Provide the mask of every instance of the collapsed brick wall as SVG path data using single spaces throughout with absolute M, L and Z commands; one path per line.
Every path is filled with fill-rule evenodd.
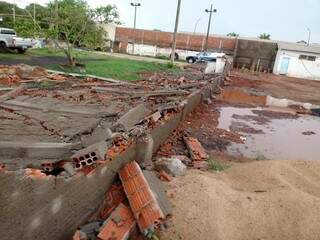
M 70 239 L 77 227 L 90 219 L 96 212 L 103 201 L 106 192 L 113 182 L 119 169 L 127 163 L 131 161 L 139 158 L 137 151 L 137 144 L 133 145 L 107 165 L 101 165 L 91 175 L 78 177 L 67 180 L 53 178 L 40 180 L 25 177 L 24 174 L 15 173 L 9 174 L 0 172 L 0 182 L 2 187 L 0 197 L 0 201 L 2 208 L 0 210 L 1 222 L 0 227 L 1 239 L 8 240 L 22 239 L 29 240 L 33 240 Z M 210 96 L 218 89 L 223 78 L 222 76 L 217 78 L 213 84 L 208 85 L 204 88 L 195 92 L 187 97 L 183 111 L 176 114 L 164 124 L 159 126 L 152 130 L 151 134 L 154 141 L 153 151 L 155 152 L 169 135 L 171 131 L 177 127 L 181 120 L 199 104 L 201 100 Z
M 117 42 L 116 46 L 114 50 L 125 53 L 126 52 L 128 43 L 134 42 L 140 44 L 153 45 L 158 47 L 162 47 L 166 48 L 171 47 L 173 38 L 173 33 L 169 32 L 155 31 L 150 30 L 136 29 L 120 27 L 116 27 L 115 42 Z M 197 51 L 202 51 L 204 47 L 205 43 L 206 35 L 197 35 L 185 33 L 178 33 L 177 38 L 177 48 L 181 49 Z M 235 48 L 236 43 L 236 39 L 232 38 L 224 37 L 210 36 L 208 40 L 208 49 L 214 51 L 220 50 L 227 53 L 232 54 Z

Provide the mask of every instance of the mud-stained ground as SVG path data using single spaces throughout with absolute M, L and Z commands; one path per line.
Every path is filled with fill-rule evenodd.
M 318 105 L 320 105 L 320 81 L 311 80 L 295 78 L 270 74 L 258 73 L 260 74 L 245 73 L 238 71 L 233 71 L 230 78 L 232 81 L 230 86 L 235 87 L 241 88 L 250 92 L 264 95 L 268 95 L 272 96 L 276 98 L 284 98 L 293 100 L 301 102 L 306 102 Z
M 172 227 L 164 233 L 161 239 L 177 239 L 192 240 L 196 239 L 207 240 L 242 240 L 246 239 L 265 240 L 283 239 L 298 240 L 320 239 L 320 161 L 260 161 L 262 162 L 237 163 L 224 172 L 218 173 L 189 170 L 185 176 L 176 178 L 168 184 L 168 194 L 174 206 L 172 222 Z
M 265 75 L 263 79 L 258 76 L 248 74 L 245 79 L 242 73 L 233 73 L 233 76 L 217 99 L 200 106 L 192 113 L 185 120 L 160 149 L 158 155 L 168 156 L 173 155 L 188 154 L 182 139 L 183 134 L 187 134 L 197 138 L 213 160 L 229 166 L 224 172 L 204 171 L 189 169 L 185 176 L 179 177 L 168 183 L 168 195 L 174 207 L 173 216 L 171 220 L 171 227 L 162 234 L 161 239 L 168 240 L 184 239 L 219 240 L 265 240 L 282 239 L 299 240 L 320 239 L 320 160 L 318 150 L 320 118 L 302 112 L 300 107 L 282 108 L 268 107 L 264 106 L 267 95 L 279 98 L 287 98 L 292 100 L 320 104 L 320 82 Z M 226 94 L 225 90 L 236 88 L 239 94 Z M 238 155 L 231 151 L 232 148 L 241 151 Z M 310 159 L 314 161 L 305 161 Z

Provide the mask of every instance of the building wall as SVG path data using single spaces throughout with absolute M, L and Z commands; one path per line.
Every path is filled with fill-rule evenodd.
M 320 80 L 320 54 L 309 53 L 284 50 L 279 50 L 276 58 L 275 65 L 273 71 L 274 74 L 280 74 L 281 65 L 283 58 L 287 57 L 290 59 L 289 62 L 288 71 L 287 76 L 303 78 L 316 80 Z M 300 55 L 305 55 L 316 56 L 316 61 L 311 61 L 298 59 Z
M 115 35 L 115 42 L 119 42 L 115 46 L 115 51 L 126 52 L 127 50 L 128 43 L 134 43 L 142 45 L 148 45 L 155 46 L 159 48 L 170 48 L 172 43 L 173 37 L 173 33 L 169 32 L 156 31 L 148 30 L 127 28 L 121 27 L 117 27 Z M 204 35 L 197 35 L 185 33 L 177 33 L 177 49 L 186 50 L 196 51 L 198 52 L 203 50 L 204 48 L 206 36 Z M 210 36 L 208 42 L 208 49 L 211 51 L 219 51 L 227 53 L 232 55 L 235 48 L 236 41 L 234 38 L 214 36 Z
M 259 67 L 261 71 L 272 71 L 277 51 L 277 43 L 271 41 L 261 40 L 254 40 L 242 39 L 240 38 L 238 43 L 235 60 L 235 66 L 239 68 L 245 67 L 246 68 L 255 70 Z
M 159 47 L 155 45 L 139 44 L 134 44 L 134 49 L 132 43 L 128 43 L 126 53 L 134 54 L 135 55 L 150 56 L 154 57 L 158 56 L 162 56 L 169 57 L 172 51 L 170 47 Z M 180 60 L 185 60 L 187 56 L 192 55 L 198 53 L 197 51 L 186 50 L 182 49 L 176 49 L 176 53 L 178 54 Z

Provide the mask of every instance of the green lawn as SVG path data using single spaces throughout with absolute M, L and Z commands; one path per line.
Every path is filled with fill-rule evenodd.
M 85 64 L 87 74 L 116 79 L 130 81 L 141 80 L 141 73 L 164 71 L 173 72 L 177 73 L 181 71 L 178 67 L 167 64 L 143 61 L 133 60 L 122 58 L 112 57 L 101 54 L 94 53 L 85 51 L 75 51 L 75 57 L 79 63 Z M 23 55 L 19 54 L 0 54 L 0 59 L 7 59 L 13 59 L 17 60 L 21 59 L 22 63 L 28 64 L 28 60 L 37 57 L 64 57 L 64 54 L 60 51 L 48 48 L 42 49 L 30 49 L 27 53 Z M 79 73 L 79 69 L 69 67 L 65 65 L 54 64 L 44 65 L 44 67 L 55 70 L 69 72 Z

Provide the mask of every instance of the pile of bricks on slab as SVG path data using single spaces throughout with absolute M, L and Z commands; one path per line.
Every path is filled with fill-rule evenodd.
M 207 167 L 207 160 L 209 159 L 209 155 L 207 154 L 205 150 L 201 144 L 198 139 L 188 136 L 186 136 L 183 138 L 189 151 L 192 161 L 193 167 L 197 169 L 206 169 Z
M 118 173 L 120 181 L 115 183 L 106 194 L 105 200 L 99 212 L 99 220 L 92 222 L 80 227 L 73 236 L 73 240 L 90 240 L 94 239 L 101 240 L 112 240 L 133 239 L 138 239 L 151 238 L 156 230 L 164 228 L 166 219 L 171 215 L 172 209 L 168 200 L 161 182 L 151 171 L 142 171 L 138 164 L 134 160 L 123 167 Z

